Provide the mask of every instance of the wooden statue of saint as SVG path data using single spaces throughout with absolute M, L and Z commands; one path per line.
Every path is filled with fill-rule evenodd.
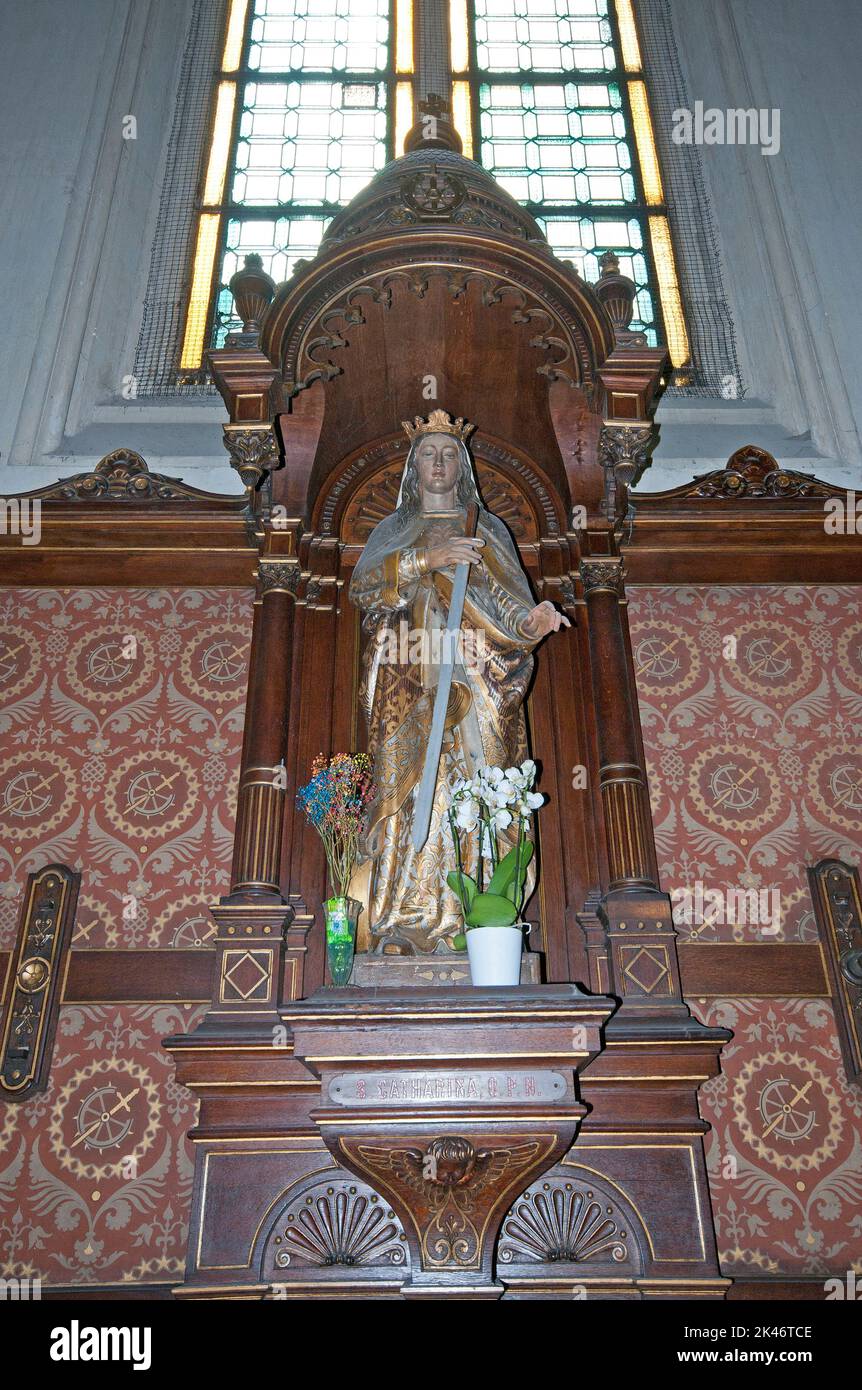
M 532 650 L 547 635 L 569 622 L 549 601 L 536 605 L 507 526 L 482 506 L 465 440 L 472 427 L 437 409 L 427 419 L 404 425 L 411 440 L 395 511 L 376 526 L 363 549 L 350 585 L 350 599 L 363 611 L 364 651 L 360 696 L 378 790 L 366 834 L 364 858 L 350 891 L 364 903 L 357 949 L 407 955 L 451 950 L 451 938 L 464 929 L 460 904 L 445 881 L 455 862 L 448 814 L 453 786 L 485 765 L 507 767 L 521 763 L 528 755 L 523 705 L 533 668 Z M 468 561 L 470 569 L 427 838 L 417 851 L 411 836 L 415 802 L 429 741 L 437 681 L 447 644 L 443 640 L 456 566 Z M 464 535 L 469 507 L 479 507 L 475 539 Z M 464 869 L 475 874 L 475 843 Z

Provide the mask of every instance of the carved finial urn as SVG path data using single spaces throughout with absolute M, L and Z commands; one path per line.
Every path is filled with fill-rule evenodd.
M 636 287 L 635 282 L 620 272 L 618 255 L 611 251 L 606 251 L 599 260 L 602 275 L 593 287 L 597 296 L 605 308 L 613 324 L 615 335 L 618 341 L 643 341 L 643 334 L 631 334 L 628 329 L 633 316 Z
M 257 346 L 261 319 L 272 301 L 276 287 L 274 280 L 264 271 L 261 257 L 256 253 L 250 253 L 244 257 L 244 267 L 233 275 L 229 283 L 229 289 L 234 299 L 238 314 L 243 323 L 242 334 L 232 334 L 228 340 L 231 345 L 242 346 Z

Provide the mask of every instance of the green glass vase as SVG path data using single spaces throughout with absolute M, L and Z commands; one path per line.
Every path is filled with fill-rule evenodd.
M 329 898 L 324 904 L 326 923 L 326 940 L 327 958 L 333 986 L 346 986 L 352 972 L 358 920 L 362 905 L 359 901 L 344 895 Z

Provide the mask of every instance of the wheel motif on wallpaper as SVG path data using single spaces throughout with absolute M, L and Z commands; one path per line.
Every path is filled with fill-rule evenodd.
M 776 815 L 781 801 L 781 787 L 778 777 L 766 757 L 757 750 L 743 744 L 730 748 L 711 748 L 700 753 L 690 767 L 688 776 L 690 792 L 695 805 L 711 822 L 726 829 L 758 831 L 768 825 Z
M 36 752 L 20 752 L 0 761 L 0 840 L 24 841 L 42 837 L 60 826 L 74 806 L 77 798 L 77 780 L 70 762 L 56 751 L 44 750 Z
M 745 689 L 762 698 L 777 694 L 786 699 L 798 695 L 809 686 L 814 668 L 810 652 L 799 637 L 769 622 L 758 621 L 741 625 L 735 629 L 737 644 L 735 664 L 730 664 L 731 679 L 736 679 Z
M 124 834 L 146 840 L 155 836 L 161 839 L 177 831 L 189 818 L 197 805 L 200 791 L 199 780 L 187 758 L 173 750 L 143 751 L 126 757 L 114 771 L 107 784 L 104 806 L 111 823 Z
M 34 635 L 23 628 L 12 625 L 3 625 L 0 629 L 0 704 L 7 705 L 31 685 L 39 669 L 41 652 Z
M 245 693 L 249 651 L 249 631 L 240 624 L 220 623 L 202 628 L 190 634 L 183 651 L 179 668 L 180 679 L 199 699 L 222 706 L 231 704 L 243 698 Z
M 778 1169 L 796 1172 L 818 1170 L 835 1153 L 843 1131 L 841 1106 L 828 1078 L 812 1060 L 797 1053 L 776 1051 L 757 1055 L 744 1065 L 735 1082 L 733 1093 L 734 1114 L 743 1138 L 759 1159 Z
M 856 748 L 838 749 L 824 748 L 814 756 L 807 770 L 808 787 L 819 814 L 849 830 L 862 832 L 862 753 Z
M 135 1063 L 101 1058 L 76 1071 L 60 1090 L 51 1115 L 49 1141 L 52 1150 L 64 1169 L 84 1178 L 122 1177 L 122 1163 L 132 1157 L 140 1160 L 153 1145 L 159 1132 L 161 1105 L 158 1088 L 148 1071 Z
M 856 689 L 862 692 L 862 622 L 857 622 L 844 630 L 838 640 L 836 655 L 836 672 L 843 683 L 852 685 Z
M 183 949 L 212 946 L 216 936 L 216 929 L 213 920 L 203 906 L 199 895 L 193 894 L 174 899 L 157 917 L 150 935 L 150 946 L 163 946 L 169 944 L 172 948 Z
M 669 622 L 636 622 L 631 625 L 632 645 L 638 691 L 653 696 L 671 694 L 678 696 L 695 682 L 700 671 L 700 654 L 693 638 L 680 626 Z
M 140 632 L 132 630 L 130 625 L 101 625 L 92 629 L 69 649 L 65 658 L 65 677 L 71 689 L 82 699 L 104 706 L 131 701 L 152 678 L 155 666 L 155 651 L 149 638 Z

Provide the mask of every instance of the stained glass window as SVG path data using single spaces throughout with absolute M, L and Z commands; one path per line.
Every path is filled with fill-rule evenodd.
M 188 309 L 181 353 L 181 369 L 192 372 L 200 367 L 206 346 L 220 346 L 237 323 L 227 283 L 250 251 L 260 254 L 264 267 L 278 283 L 291 275 L 299 259 L 313 257 L 331 217 L 352 199 L 394 153 L 394 114 L 405 110 L 402 87 L 409 89 L 413 62 L 409 0 L 230 0 L 221 69 L 216 76 L 210 145 L 204 173 Z
M 587 281 L 599 279 L 601 254 L 611 250 L 619 256 L 620 270 L 638 285 L 632 329 L 643 330 L 651 346 L 662 336 L 677 367 L 689 359 L 689 347 L 681 304 L 632 0 L 449 0 L 455 119 L 466 147 L 539 222 L 556 254 L 570 261 Z

